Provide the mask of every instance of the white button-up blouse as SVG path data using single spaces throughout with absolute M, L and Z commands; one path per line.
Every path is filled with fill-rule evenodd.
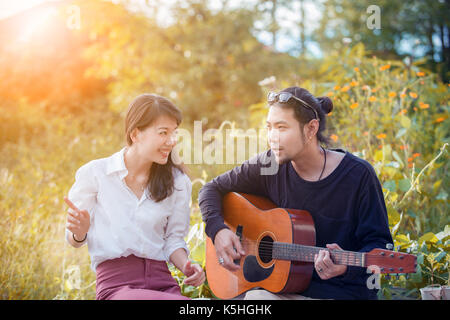
M 75 182 L 69 191 L 68 198 L 81 210 L 87 210 L 90 215 L 90 226 L 87 237 L 88 250 L 91 258 L 91 268 L 95 271 L 97 266 L 103 261 L 133 254 L 139 257 L 157 260 L 168 261 L 171 254 L 178 248 L 183 248 L 189 253 L 187 246 L 184 240 L 189 228 L 190 210 L 190 203 L 192 188 L 191 182 L 188 176 L 177 169 L 174 169 L 174 193 L 158 203 L 150 199 L 147 187 L 140 200 L 126 184 L 124 180 L 128 173 L 124 160 L 124 148 L 109 157 L 95 160 L 89 162 L 78 169 L 75 176 Z M 70 233 L 66 228 L 65 236 L 67 242 Z

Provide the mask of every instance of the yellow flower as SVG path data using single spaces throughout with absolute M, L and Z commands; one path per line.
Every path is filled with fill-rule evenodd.
M 359 72 L 359 68 L 357 67 L 355 67 L 354 70 L 355 72 Z
M 353 88 L 354 87 L 358 85 L 358 81 L 353 80 L 350 84 Z
M 418 97 L 417 93 L 413 92 L 409 92 L 410 97 L 414 99 L 416 99 Z
M 353 109 L 357 108 L 359 104 L 357 102 L 350 105 L 351 110 L 352 109 Z
M 369 102 L 373 102 L 377 101 L 377 98 L 375 96 L 371 96 L 370 98 L 369 96 Z
M 420 77 L 426 76 L 425 75 L 425 73 L 423 72 L 417 72 L 416 75 Z
M 347 85 L 345 86 L 340 90 L 343 92 L 347 92 L 350 88 L 351 87 Z
M 380 135 L 379 133 L 376 137 L 379 139 L 384 139 L 388 136 L 386 134 L 382 133 Z
M 401 93 L 400 95 L 400 99 L 401 97 L 402 99 L 406 97 L 407 96 L 406 93 Z
M 366 91 L 370 89 L 371 88 L 367 85 L 363 85 L 365 86 L 362 86 L 362 90 L 365 90 Z
M 339 141 L 338 140 L 338 136 L 334 134 L 333 134 L 329 137 L 335 142 Z
M 380 71 L 384 71 L 390 68 L 392 66 L 389 64 L 385 65 L 384 65 L 379 68 Z
M 407 110 L 406 109 L 402 109 L 399 113 L 399 115 L 403 115 L 407 113 Z
M 433 122 L 438 123 L 445 121 L 446 118 L 444 117 L 440 117 L 438 118 Z
M 388 96 L 392 98 L 393 98 L 397 96 L 397 93 L 395 92 L 389 92 Z
M 341 87 L 338 85 L 337 84 L 334 88 L 334 90 L 339 90 Z
M 331 91 L 327 93 L 327 96 L 330 97 L 334 95 L 334 92 Z

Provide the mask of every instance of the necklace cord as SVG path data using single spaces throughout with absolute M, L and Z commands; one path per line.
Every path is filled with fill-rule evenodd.
M 327 159 L 326 155 L 326 151 L 323 147 L 322 145 L 321 147 L 324 153 L 324 163 L 321 174 L 320 175 L 318 180 L 316 181 L 320 181 L 325 169 L 326 165 L 326 159 Z

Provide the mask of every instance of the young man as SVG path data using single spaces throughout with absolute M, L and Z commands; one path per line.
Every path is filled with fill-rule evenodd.
M 326 97 L 316 98 L 303 88 L 291 87 L 277 93 L 269 93 L 268 100 L 270 107 L 267 119 L 269 150 L 212 180 L 201 189 L 199 195 L 199 204 L 206 226 L 205 231 L 214 243 L 217 255 L 222 266 L 232 271 L 239 269 L 232 261 L 241 257 L 244 253 L 238 237 L 224 224 L 222 213 L 222 197 L 230 191 L 254 194 L 266 197 L 279 207 L 310 211 L 314 221 L 316 230 L 316 246 L 331 249 L 366 252 L 376 248 L 385 248 L 387 243 L 393 243 L 389 229 L 387 213 L 381 186 L 374 170 L 368 162 L 340 149 L 327 150 L 319 145 L 328 141 L 323 135 L 325 128 L 325 116 L 334 108 L 331 100 Z M 377 290 L 368 289 L 366 282 L 369 275 L 364 268 L 334 264 L 327 250 L 321 250 L 315 258 L 313 276 L 308 289 L 300 294 L 278 295 L 262 290 L 247 291 L 246 299 L 283 299 L 287 298 L 300 299 L 304 298 L 327 299 L 377 299 Z M 261 174 L 271 157 L 275 157 L 278 168 L 274 174 Z

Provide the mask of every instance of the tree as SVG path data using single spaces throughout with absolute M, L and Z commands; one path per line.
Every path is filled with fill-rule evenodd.
M 171 9 L 171 18 L 176 22 L 167 27 L 162 27 L 157 24 L 155 17 L 127 11 L 122 5 L 99 3 L 104 9 L 86 10 L 96 14 L 91 17 L 84 17 L 90 21 L 86 27 L 96 34 L 97 40 L 88 50 L 89 57 L 97 62 L 91 73 L 111 80 L 109 90 L 112 106 L 122 111 L 132 98 L 141 92 L 154 92 L 168 97 L 181 107 L 187 122 L 209 117 L 209 125 L 216 125 L 229 117 L 246 122 L 247 112 L 245 107 L 260 100 L 263 92 L 257 82 L 269 76 L 286 77 L 294 72 L 298 63 L 296 59 L 286 54 L 278 53 L 260 43 L 252 33 L 255 16 L 253 11 L 241 8 L 233 9 L 226 9 L 215 12 L 209 8 L 207 0 L 177 2 Z
M 357 2 L 348 0 L 325 0 L 322 5 L 323 16 L 320 27 L 316 33 L 315 40 L 320 43 L 323 52 L 339 49 L 344 45 L 343 40 L 351 41 L 351 47 L 361 41 L 369 51 L 381 58 L 396 59 L 408 56 L 415 58 L 425 57 L 431 70 L 438 71 L 444 81 L 449 81 L 450 63 L 450 22 L 450 0 L 396 1 L 382 0 L 375 3 L 381 10 L 381 29 L 368 29 L 366 22 L 370 15 L 367 10 L 374 2 L 367 0 Z

